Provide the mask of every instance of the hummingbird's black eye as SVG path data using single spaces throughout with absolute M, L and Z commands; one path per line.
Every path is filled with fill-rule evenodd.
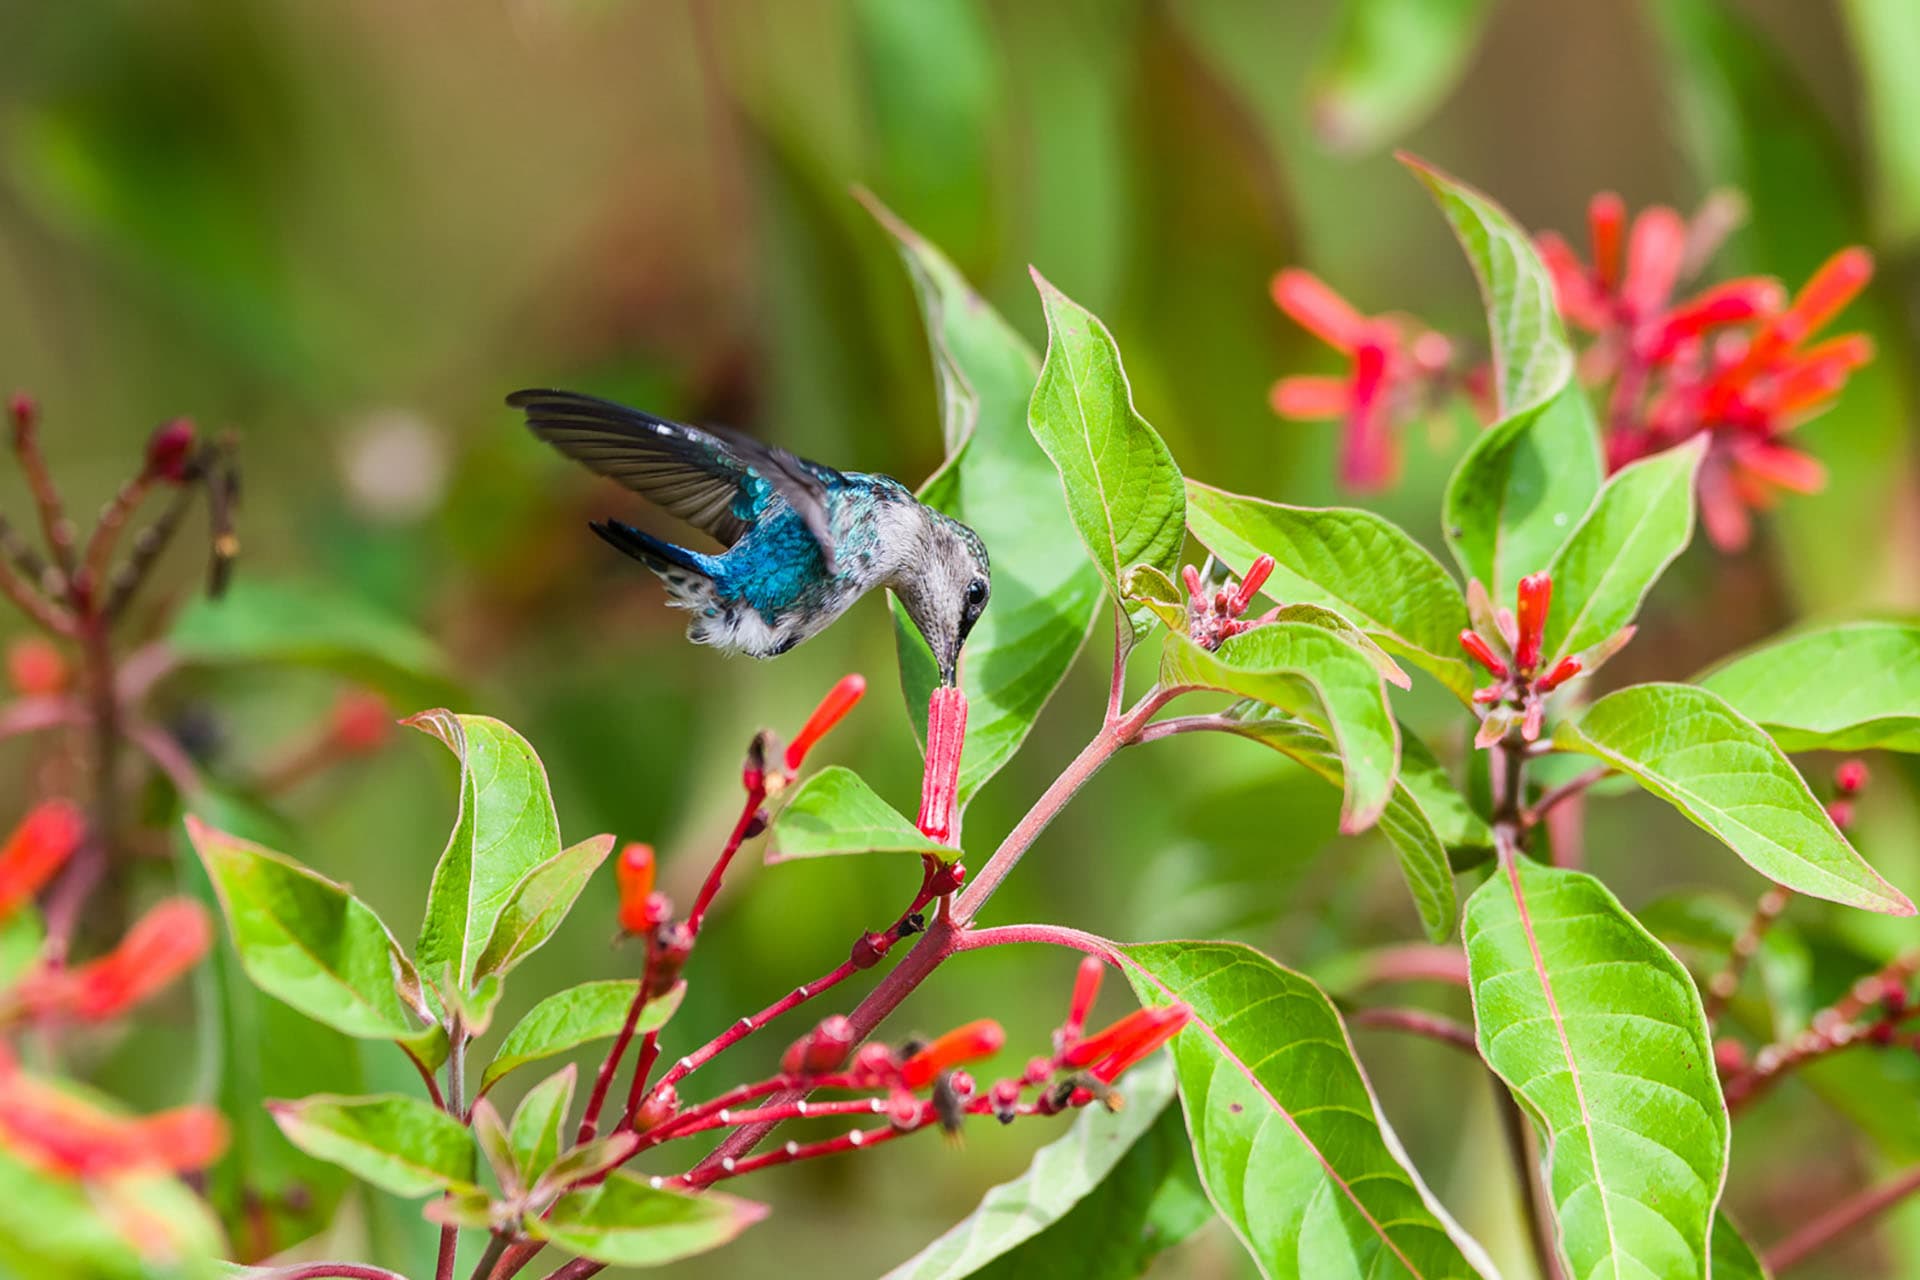
M 973 610 L 977 610 L 983 606 L 987 598 L 988 592 L 988 586 L 985 580 L 977 578 L 969 583 L 966 589 L 965 600 L 968 607 Z

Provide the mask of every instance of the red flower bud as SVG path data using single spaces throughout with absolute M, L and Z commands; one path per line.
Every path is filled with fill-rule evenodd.
M 1590 244 L 1595 279 L 1602 289 L 1611 291 L 1619 281 L 1622 242 L 1625 223 L 1625 205 L 1620 196 L 1612 192 L 1600 192 L 1590 199 L 1588 214 Z
M 372 753 L 382 746 L 390 736 L 396 722 L 391 708 L 384 698 L 368 690 L 353 690 L 342 695 L 334 705 L 331 720 L 331 734 L 333 742 L 341 751 L 356 755 Z
M 1845 831 L 1852 827 L 1854 816 L 1854 803 L 1849 799 L 1836 799 L 1827 804 L 1826 809 L 1829 817 L 1836 828 Z
M 900 1065 L 901 1081 L 910 1089 L 924 1087 L 943 1071 L 959 1065 L 992 1056 L 1004 1045 L 1004 1033 L 998 1023 L 989 1019 L 981 1019 L 964 1025 L 940 1037 Z
M 634 1115 L 634 1128 L 636 1132 L 644 1133 L 656 1128 L 674 1115 L 678 1108 L 677 1090 L 669 1083 L 654 1089 Z
M 1080 962 L 1066 1020 L 1061 1029 L 1061 1044 L 1070 1044 L 1079 1038 L 1087 1016 L 1096 1001 L 1107 964 L 1100 956 L 1088 955 Z
M 1491 647 L 1486 640 L 1473 630 L 1467 629 L 1460 633 L 1459 642 L 1466 651 L 1495 677 L 1501 679 L 1506 678 L 1510 673 L 1508 666 Z
M 944 842 L 952 838 L 956 820 L 959 773 L 968 712 L 968 701 L 963 690 L 957 686 L 938 686 L 930 695 L 922 801 L 917 825 L 920 831 L 933 839 Z
M 65 800 L 49 800 L 33 809 L 0 849 L 0 919 L 4 919 L 25 902 L 31 899 L 55 874 L 79 845 L 85 832 L 85 822 L 78 808 Z
M 1721 1075 L 1726 1076 L 1744 1071 L 1747 1067 L 1748 1059 L 1746 1048 L 1739 1041 L 1728 1038 L 1716 1040 L 1713 1046 L 1716 1067 Z
M 61 651 L 44 637 L 30 636 L 16 640 L 8 649 L 6 658 L 9 681 L 16 692 L 24 696 L 52 696 L 63 692 L 70 683 L 70 667 Z
M 963 1100 L 974 1095 L 977 1085 L 971 1073 L 963 1069 L 956 1069 L 949 1074 L 948 1086 L 957 1097 Z
M 1204 584 L 1197 567 L 1191 564 L 1182 566 L 1182 580 L 1189 594 L 1191 603 L 1204 607 Z
M 1650 319 L 1665 307 L 1678 277 L 1685 250 L 1685 223 L 1673 209 L 1656 205 L 1645 210 L 1634 220 L 1627 251 L 1626 272 L 1620 288 L 1621 301 L 1631 316 L 1638 320 Z
M 146 478 L 178 484 L 186 478 L 187 466 L 195 445 L 195 428 L 189 419 L 179 418 L 163 424 L 152 433 L 147 444 L 144 470 Z
M 1850 759 L 1843 762 L 1836 768 L 1834 776 L 1834 785 L 1841 794 L 1850 796 L 1858 793 L 1865 787 L 1870 779 L 1868 768 L 1862 760 Z
M 1272 556 L 1263 553 L 1251 564 L 1232 601 L 1231 612 L 1236 618 L 1245 613 L 1256 594 L 1268 579 L 1277 563 Z
M 695 934 L 684 922 L 657 927 L 649 976 L 649 997 L 656 998 L 666 993 L 676 984 L 693 947 Z
M 1302 269 L 1290 268 L 1277 273 L 1271 284 L 1272 297 L 1279 308 L 1303 327 L 1329 345 L 1343 352 L 1352 352 L 1372 326 L 1354 308 L 1314 275 Z
M 1277 416 L 1293 420 L 1318 420 L 1340 418 L 1348 413 L 1352 404 L 1352 393 L 1348 380 L 1336 377 L 1303 375 L 1286 377 L 1276 381 L 1270 392 L 1270 406 Z
M 1538 690 L 1543 693 L 1551 692 L 1580 673 L 1582 669 L 1581 660 L 1576 656 L 1570 656 L 1561 660 L 1552 670 L 1538 682 Z
M 1191 1017 L 1191 1010 L 1183 1004 L 1140 1008 L 1101 1031 L 1069 1047 L 1058 1059 L 1060 1066 L 1075 1069 L 1094 1065 L 1130 1048 L 1137 1042 L 1152 1037 L 1155 1048 L 1169 1038 Z M 1163 1035 L 1158 1030 L 1168 1024 L 1172 1028 Z
M 1518 606 L 1516 614 L 1517 638 L 1514 650 L 1515 666 L 1522 672 L 1531 673 L 1540 662 L 1545 623 L 1551 599 L 1552 583 L 1549 574 L 1542 572 L 1523 577 L 1518 586 Z
M 9 414 L 14 430 L 16 442 L 32 431 L 37 422 L 39 414 L 38 405 L 34 398 L 25 393 L 16 393 L 9 400 Z
M 176 898 L 162 901 L 136 922 L 112 952 L 76 968 L 53 972 L 22 983 L 22 1000 L 38 1014 L 55 1013 L 81 1021 L 102 1021 L 120 1015 L 154 995 L 197 964 L 212 943 L 211 927 L 205 909 L 192 899 Z
M 662 917 L 654 915 L 653 890 L 656 872 L 655 854 L 650 844 L 630 843 L 623 848 L 614 866 L 615 875 L 619 896 L 619 919 L 622 930 L 634 935 L 648 934 L 659 924 Z
M 781 1061 L 782 1072 L 789 1075 L 820 1075 L 835 1071 L 844 1063 L 857 1037 L 852 1022 L 844 1016 L 836 1014 L 828 1017 L 788 1048 Z
M 842 678 L 821 701 L 786 749 L 785 762 L 788 771 L 798 771 L 809 750 L 855 706 L 864 694 L 867 685 L 864 676 L 851 674 Z
M 1839 251 L 1822 264 L 1795 297 L 1787 313 L 1781 317 L 1777 330 L 1779 340 L 1795 346 L 1827 324 L 1861 292 L 1872 277 L 1874 265 L 1872 256 L 1866 249 L 1856 246 Z
M 854 1056 L 850 1072 L 855 1081 L 866 1087 L 889 1082 L 899 1075 L 900 1065 L 892 1049 L 884 1043 L 871 1041 L 860 1047 Z

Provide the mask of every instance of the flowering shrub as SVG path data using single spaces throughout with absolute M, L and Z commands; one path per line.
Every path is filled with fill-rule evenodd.
M 924 305 L 951 455 L 922 496 L 978 529 L 993 549 L 997 593 L 950 688 L 909 624 L 898 627 L 900 665 L 926 759 L 916 818 L 846 767 L 807 767 L 822 738 L 861 709 L 866 680 L 848 675 L 787 742 L 762 730 L 742 752 L 737 813 L 684 912 L 660 887 L 661 851 L 607 834 L 568 843 L 534 745 L 498 719 L 434 708 L 402 722 L 441 743 L 459 764 L 453 825 L 410 944 L 343 883 L 232 829 L 211 791 L 180 771 L 186 830 L 247 980 L 274 1003 L 411 1063 L 417 1086 L 271 1099 L 271 1123 L 308 1158 L 412 1201 L 439 1231 L 438 1277 L 582 1276 L 714 1251 L 766 1217 L 750 1176 L 992 1120 L 1038 1124 L 1072 1111 L 1072 1131 L 895 1275 L 955 1277 L 1101 1251 L 1119 1276 L 1218 1216 L 1265 1275 L 1495 1276 L 1487 1251 L 1453 1220 L 1391 1132 L 1347 1033 L 1355 1023 L 1436 1039 L 1474 1057 L 1497 1081 L 1526 1231 L 1539 1275 L 1762 1276 L 1764 1263 L 1720 1208 L 1736 1115 L 1785 1077 L 1849 1046 L 1910 1052 L 1910 951 L 1803 1019 L 1739 997 L 1796 894 L 1893 917 L 1915 908 L 1847 839 L 1867 768 L 1850 760 L 1817 797 L 1787 752 L 1920 748 L 1920 628 L 1893 622 L 1838 623 L 1766 644 L 1691 680 L 1592 687 L 1701 519 L 1728 536 L 1765 477 L 1804 469 L 1775 438 L 1836 391 L 1864 353 L 1851 339 L 1808 343 L 1865 280 L 1865 260 L 1843 252 L 1791 300 L 1772 282 L 1736 281 L 1673 304 L 1711 229 L 1597 201 L 1591 266 L 1551 239 L 1537 245 L 1479 191 L 1416 163 L 1486 292 L 1492 360 L 1484 377 L 1454 367 L 1459 344 L 1399 318 L 1365 319 L 1297 272 L 1275 283 L 1281 305 L 1353 360 L 1345 380 L 1282 383 L 1275 407 L 1347 418 L 1346 479 L 1376 485 L 1392 474 L 1391 424 L 1452 387 L 1482 387 L 1494 415 L 1447 485 L 1440 522 L 1457 574 L 1396 525 L 1363 509 L 1293 507 L 1189 479 L 1135 404 L 1118 345 L 1100 320 L 1035 273 L 1049 343 L 1040 360 L 937 251 L 881 209 Z M 990 900 L 1089 778 L 1133 747 L 1210 732 L 1285 755 L 1339 793 L 1341 830 L 1384 835 L 1426 937 L 1363 957 L 1333 990 L 1238 942 L 1110 940 L 1059 922 L 982 924 Z M 149 1267 L 213 1254 L 216 1233 L 175 1175 L 208 1166 L 225 1140 L 220 1118 L 198 1107 L 132 1120 L 27 1068 L 19 1045 L 0 1055 L 0 1155 L 99 1213 L 87 1220 Z M 703 1041 L 680 1038 L 674 1017 L 713 945 L 709 916 L 736 857 L 762 840 L 768 861 L 861 855 L 910 859 L 919 886 L 881 927 L 849 920 L 847 958 Z M 1681 899 L 1633 915 L 1581 862 L 1586 806 L 1635 787 L 1673 807 L 1760 876 L 1758 906 L 1729 920 Z M 209 942 L 202 909 L 177 899 L 157 905 L 99 957 L 77 964 L 28 936 L 0 997 L 9 1030 L 118 1019 L 195 963 Z M 1002 946 L 1053 947 L 1079 957 L 1052 1043 L 1010 1047 L 993 1010 L 928 1039 L 886 1028 L 902 1001 L 965 953 Z M 1112 624 L 1107 704 L 1081 750 L 991 851 L 968 843 L 965 811 L 983 784 L 1013 759 L 1102 615 Z M 516 1024 L 494 1034 L 503 991 L 601 874 L 615 885 L 631 976 L 546 991 Z M 82 843 L 86 822 L 59 802 L 36 811 L 0 854 L 0 917 L 19 923 Z M 379 747 L 387 717 L 357 693 L 266 776 L 287 782 L 331 754 Z M 1451 704 L 1464 757 L 1453 770 L 1395 714 L 1417 673 Z M 1913 1174 L 1776 1245 L 1774 1263 L 1795 1262 L 1920 1183 Z M 1466 990 L 1474 1021 L 1375 1001 L 1378 983 L 1413 976 Z M 777 1071 L 723 1081 L 731 1049 L 785 1021 Z M 15 677 L 30 699 L 66 696 L 42 654 L 20 650 Z M 252 1275 L 393 1277 L 368 1263 L 300 1261 Z M 1108 970 L 1124 976 L 1140 1007 L 1089 1028 Z M 161 436 L 140 483 L 190 475 Z M 260 1263 L 278 1246 L 271 1222 L 227 1251 Z M 604 1041 L 590 1080 L 552 1060 Z M 501 1083 L 540 1062 L 549 1072 L 505 1106 Z M 1150 679 L 1129 678 L 1139 647 L 1158 648 Z M 21 594 L 56 634 L 77 623 Z M 272 1218 L 253 1186 L 241 1220 Z M 1593 333 L 1577 352 L 1562 320 Z M 857 1001 L 849 984 L 885 967 Z

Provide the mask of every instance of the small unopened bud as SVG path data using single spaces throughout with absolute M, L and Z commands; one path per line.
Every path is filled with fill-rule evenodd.
M 928 885 L 928 889 L 934 896 L 944 896 L 955 892 L 964 885 L 967 874 L 965 866 L 957 861 L 940 865 L 935 871 Z
M 657 1127 L 675 1114 L 678 1109 L 677 1091 L 673 1085 L 665 1084 L 655 1089 L 634 1115 L 634 1127 L 637 1132 L 644 1133 Z
M 894 1080 L 899 1075 L 900 1065 L 892 1049 L 885 1044 L 875 1040 L 861 1046 L 854 1056 L 850 1072 L 856 1082 L 866 1087 Z
M 811 747 L 851 711 L 866 691 L 866 679 L 858 674 L 850 674 L 838 682 L 821 701 L 785 750 L 785 766 L 790 771 L 798 771 Z
M 1540 692 L 1548 693 L 1577 676 L 1582 670 L 1581 660 L 1576 656 L 1570 656 L 1563 659 L 1546 675 L 1540 679 L 1537 686 Z
M 1096 1000 L 1107 967 L 1102 957 L 1087 955 L 1080 961 L 1066 1019 L 1062 1026 L 1060 1036 L 1062 1049 L 1078 1040 L 1088 1015 Z
M 870 968 L 883 957 L 891 944 L 891 940 L 887 934 L 875 931 L 869 931 L 856 940 L 852 948 L 849 959 L 856 969 Z
M 1728 1038 L 1723 1038 L 1716 1041 L 1713 1046 L 1714 1057 L 1717 1070 L 1724 1076 L 1740 1073 L 1746 1069 L 1748 1062 L 1748 1055 L 1745 1046 L 1738 1041 Z
M 770 744 L 770 735 L 764 730 L 755 735 L 749 744 L 742 768 L 741 776 L 743 788 L 749 792 L 765 793 L 767 782 L 767 755 Z
M 887 1105 L 887 1112 L 890 1123 L 896 1128 L 903 1129 L 912 1128 L 918 1124 L 922 1109 L 921 1101 L 911 1092 L 904 1088 L 896 1088 L 890 1092 Z
M 846 1016 L 836 1014 L 828 1017 L 788 1048 L 781 1061 L 782 1072 L 789 1075 L 823 1075 L 838 1069 L 845 1061 L 857 1037 L 854 1026 Z
M 649 998 L 656 998 L 671 989 L 677 981 L 693 947 L 694 935 L 685 922 L 679 922 L 661 927 L 657 932 L 650 969 Z
M 1851 796 L 1857 794 L 1866 786 L 1870 779 L 1868 768 L 1863 761 L 1856 759 L 1849 759 L 1837 766 L 1834 775 L 1834 785 L 1841 795 Z
M 71 670 L 66 658 L 52 642 L 40 636 L 28 636 L 15 641 L 7 650 L 6 661 L 9 681 L 15 692 L 25 696 L 53 696 L 65 691 L 70 682 Z
M 1509 675 L 1509 669 L 1506 663 L 1476 631 L 1465 629 L 1459 634 L 1459 642 L 1463 649 L 1495 677 L 1503 679 Z
M 1837 799 L 1828 803 L 1826 807 L 1828 815 L 1836 827 L 1844 831 L 1851 827 L 1855 814 L 1853 801 L 1846 799 Z
M 389 739 L 396 723 L 391 707 L 382 697 L 370 691 L 358 690 L 346 693 L 336 702 L 331 715 L 331 734 L 334 744 L 343 751 L 352 754 L 368 754 L 380 748 Z
M 1051 1060 L 1041 1057 L 1033 1057 L 1028 1062 L 1023 1073 L 1022 1080 L 1029 1085 L 1040 1085 L 1050 1079 L 1054 1071 L 1054 1065 Z
M 1244 613 L 1251 603 L 1253 598 L 1268 579 L 1277 563 L 1272 556 L 1262 553 L 1250 566 L 1235 595 L 1232 605 L 1232 612 L 1236 617 Z
M 147 444 L 144 470 L 147 478 L 177 484 L 185 480 L 196 437 L 194 426 L 188 419 L 178 418 L 163 424 L 152 433 Z
M 977 1086 L 972 1074 L 960 1068 L 949 1073 L 947 1078 L 949 1085 L 956 1096 L 964 1100 L 973 1096 Z
M 1524 576 L 1518 585 L 1518 607 L 1516 615 L 1517 639 L 1514 649 L 1515 666 L 1523 672 L 1532 672 L 1540 662 L 1545 624 L 1551 600 L 1552 582 L 1548 574 L 1543 572 Z
M 636 842 L 624 846 L 613 867 L 619 895 L 619 918 L 622 929 L 632 935 L 643 935 L 652 931 L 662 918 L 653 914 L 656 865 L 654 850 L 648 844 Z

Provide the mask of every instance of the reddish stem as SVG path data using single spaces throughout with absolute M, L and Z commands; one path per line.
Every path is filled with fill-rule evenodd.
M 1349 1024 L 1395 1030 L 1421 1036 L 1454 1046 L 1478 1058 L 1479 1052 L 1472 1029 L 1451 1019 L 1423 1010 L 1411 1008 L 1366 1008 L 1355 1012 L 1347 1018 Z
M 1715 1026 L 1726 1005 L 1737 991 L 1746 970 L 1775 921 L 1791 901 L 1791 891 L 1775 884 L 1761 895 L 1745 928 L 1732 944 L 1725 967 L 1708 981 L 1704 1007 L 1709 1027 Z
M 248 1273 L 262 1280 L 323 1280 L 330 1277 L 342 1280 L 407 1280 L 398 1273 L 374 1266 L 340 1262 L 318 1262 L 276 1268 Z
M 813 982 L 796 988 L 757 1013 L 741 1018 L 719 1035 L 680 1059 L 665 1073 L 656 1089 L 673 1085 L 772 1020 L 839 984 L 859 970 L 850 959 Z
M 763 783 L 748 787 L 743 807 L 726 843 L 711 869 L 687 918 L 687 926 L 691 933 L 697 936 L 707 910 L 720 889 L 725 872 L 743 842 L 766 796 Z
M 648 1082 L 659 1055 L 659 1034 L 657 1028 L 645 1034 L 638 1054 L 625 1108 L 619 1128 L 631 1128 L 647 1093 Z
M 1776 1274 L 1795 1266 L 1812 1254 L 1897 1204 L 1920 1189 L 1920 1166 L 1915 1166 L 1892 1180 L 1828 1211 L 1793 1233 L 1766 1253 L 1765 1260 L 1768 1269 Z

